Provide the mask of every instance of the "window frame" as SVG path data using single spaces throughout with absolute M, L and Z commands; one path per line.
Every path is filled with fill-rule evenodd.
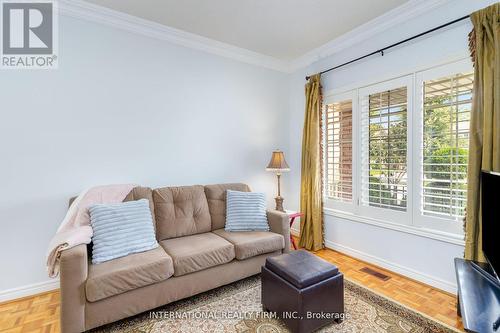
M 356 85 L 350 85 L 344 89 L 340 88 L 328 91 L 324 96 L 323 105 L 352 98 L 352 128 L 353 142 L 352 161 L 353 185 L 352 203 L 339 202 L 328 198 L 326 194 L 326 171 L 324 175 L 324 214 L 358 222 L 365 223 L 420 236 L 447 242 L 458 245 L 464 245 L 462 224 L 454 220 L 438 217 L 428 216 L 421 214 L 421 175 L 420 170 L 423 151 L 419 148 L 423 140 L 423 82 L 460 73 L 473 71 L 473 67 L 468 57 L 462 56 L 433 66 L 421 67 L 401 76 L 394 72 L 392 76 L 386 76 L 378 82 L 366 82 Z M 362 207 L 361 202 L 361 183 L 360 179 L 362 171 L 361 158 L 361 128 L 362 96 L 369 96 L 370 92 L 374 93 L 381 92 L 380 88 L 394 89 L 406 84 L 407 90 L 407 147 L 408 189 L 407 208 L 406 212 L 395 211 L 377 207 Z M 327 144 L 324 138 L 324 164 L 326 168 L 326 156 Z M 326 119 L 326 107 L 323 107 L 323 119 Z M 324 126 L 324 137 L 326 137 L 326 126 Z
M 359 157 L 356 161 L 359 167 L 357 177 L 360 183 L 357 195 L 358 199 L 358 211 L 361 215 L 396 223 L 407 225 L 411 225 L 410 213 L 413 208 L 413 194 L 411 190 L 412 186 L 412 161 L 411 151 L 412 143 L 412 119 L 411 115 L 413 112 L 413 79 L 411 75 L 401 77 L 375 84 L 359 89 L 358 94 L 358 100 L 360 119 L 368 113 L 369 106 L 364 104 L 363 100 L 369 100 L 369 95 L 403 87 L 406 87 L 407 93 L 407 145 L 406 149 L 407 177 L 407 202 L 406 211 L 399 211 L 385 208 L 363 205 L 361 201 L 362 192 L 369 193 L 369 188 L 362 188 L 363 183 L 362 180 L 364 168 L 368 156 L 363 156 L 364 150 L 368 151 L 367 147 L 363 147 L 363 131 L 368 129 L 363 127 L 365 125 L 359 122 L 357 124 L 360 140 L 358 145 Z
M 335 209 L 344 212 L 355 213 L 356 209 L 358 179 L 356 170 L 357 166 L 356 160 L 357 156 L 357 131 L 358 115 L 356 111 L 358 109 L 357 102 L 357 90 L 352 90 L 341 93 L 333 94 L 325 96 L 323 103 L 323 121 L 326 125 L 327 111 L 326 106 L 338 102 L 342 102 L 348 100 L 350 100 L 352 104 L 352 164 L 352 198 L 351 202 L 343 202 L 327 197 L 327 171 L 324 175 L 323 190 L 325 194 L 324 204 L 325 208 Z M 323 165 L 327 165 L 327 126 L 324 126 L 323 145 L 324 146 L 323 153 Z
M 421 169 L 423 166 L 423 150 L 421 149 L 423 141 L 423 136 L 424 94 L 423 90 L 425 81 L 432 80 L 454 75 L 458 73 L 469 72 L 473 71 L 473 67 L 471 63 L 467 58 L 459 61 L 415 73 L 415 104 L 417 112 L 413 114 L 415 129 L 415 137 L 419 139 L 414 141 L 413 151 L 417 153 L 414 163 L 414 168 L 417 172 L 412 175 L 414 179 L 414 192 L 418 194 L 415 200 L 415 208 L 413 214 L 413 223 L 415 226 L 427 229 L 436 230 L 454 234 L 463 234 L 463 225 L 454 220 L 443 217 L 438 217 L 423 215 L 421 209 L 422 201 L 421 203 L 422 179 L 422 174 Z

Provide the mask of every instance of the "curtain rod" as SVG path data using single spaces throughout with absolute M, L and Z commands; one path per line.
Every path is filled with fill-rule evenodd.
M 467 15 L 444 24 L 416 35 L 413 36 L 398 42 L 390 45 L 378 50 L 357 58 L 336 66 L 322 71 L 317 74 L 323 74 L 345 66 L 363 59 L 379 53 L 384 57 L 384 51 L 402 44 L 425 35 L 433 32 L 440 29 L 466 19 L 470 17 Z M 306 76 L 306 80 L 310 80 L 308 79 L 312 76 Z

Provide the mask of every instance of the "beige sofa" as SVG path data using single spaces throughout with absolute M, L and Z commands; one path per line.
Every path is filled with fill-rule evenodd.
M 221 184 L 204 186 L 167 187 L 155 189 L 136 187 L 125 200 L 148 199 L 155 224 L 156 236 L 160 245 L 157 249 L 120 258 L 93 266 L 89 260 L 91 246 L 81 245 L 62 252 L 60 269 L 61 287 L 61 332 L 81 332 L 149 310 L 259 273 L 267 257 L 289 251 L 289 224 L 287 215 L 277 211 L 267 211 L 271 232 L 224 232 L 226 190 L 250 191 L 246 184 Z

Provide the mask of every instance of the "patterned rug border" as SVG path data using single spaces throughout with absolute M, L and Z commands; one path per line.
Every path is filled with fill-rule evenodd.
M 359 294 L 362 293 L 366 300 L 377 306 L 380 306 L 384 308 L 389 308 L 390 311 L 396 312 L 407 319 L 410 319 L 407 312 L 411 312 L 421 319 L 425 325 L 430 326 L 432 330 L 440 329 L 438 326 L 456 333 L 463 333 L 465 332 L 440 321 L 430 316 L 400 302 L 384 295 L 377 291 L 368 288 L 344 276 L 344 281 L 346 284 L 350 284 L 349 288 Z M 401 309 L 406 310 L 401 312 Z

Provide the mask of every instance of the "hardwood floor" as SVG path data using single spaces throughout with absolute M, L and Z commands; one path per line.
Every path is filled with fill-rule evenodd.
M 343 274 L 349 279 L 367 287 L 381 294 L 399 302 L 450 326 L 463 330 L 463 326 L 461 320 L 458 316 L 456 310 L 456 296 L 416 281 L 374 265 L 367 263 L 330 249 L 326 249 L 315 252 L 318 256 L 336 265 Z M 386 275 L 391 278 L 385 281 L 370 274 L 361 271 L 365 266 Z
M 456 312 L 456 300 L 454 296 L 442 291 L 381 268 L 329 249 L 325 249 L 315 252 L 317 255 L 337 265 L 346 277 L 384 295 L 451 326 L 464 330 Z M 59 317 L 60 311 L 59 302 L 61 293 L 57 290 L 0 304 L 0 333 L 6 333 L 37 332 L 44 333 L 59 332 Z M 366 267 L 373 269 L 390 277 L 391 278 L 385 281 L 361 270 Z
M 60 292 L 57 290 L 3 303 L 0 303 L 0 333 L 21 333 L 34 332 L 45 333 L 60 332 L 59 326 L 60 302 Z

